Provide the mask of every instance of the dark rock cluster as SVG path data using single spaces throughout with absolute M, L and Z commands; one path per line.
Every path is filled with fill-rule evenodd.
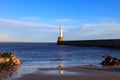
M 120 59 L 116 58 L 113 57 L 109 55 L 102 56 L 105 58 L 102 62 L 101 64 L 105 66 L 111 66 L 120 65 Z
M 16 66 L 21 64 L 21 62 L 19 58 L 13 53 L 9 52 L 0 52 L 0 70 L 7 70 L 5 69 L 9 70 L 8 69 Z

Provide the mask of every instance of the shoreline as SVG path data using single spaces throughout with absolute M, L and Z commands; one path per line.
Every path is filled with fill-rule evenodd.
M 47 79 L 52 80 L 119 80 L 120 78 L 120 66 L 110 66 L 104 67 L 106 66 L 101 67 L 97 66 L 74 66 L 76 67 L 72 67 L 60 68 L 62 69 L 58 68 L 39 68 L 33 73 L 23 75 L 20 77 L 12 79 L 13 80 L 49 80 Z

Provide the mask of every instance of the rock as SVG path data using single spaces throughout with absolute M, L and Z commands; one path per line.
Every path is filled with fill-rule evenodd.
M 111 66 L 120 65 L 120 59 L 115 58 L 109 55 L 104 55 L 106 56 L 102 56 L 106 59 L 104 60 L 103 60 L 101 64 L 105 66 Z
M 4 69 L 2 70 L 7 69 L 8 69 L 21 64 L 21 62 L 19 58 L 13 53 L 9 52 L 0 52 L 0 69 Z
M 1 71 L 0 72 L 0 80 L 11 80 L 13 79 L 10 77 L 17 75 L 20 69 L 20 65 L 18 65 L 12 68 L 5 69 Z M 7 78 L 8 78 L 9 79 L 7 79 Z

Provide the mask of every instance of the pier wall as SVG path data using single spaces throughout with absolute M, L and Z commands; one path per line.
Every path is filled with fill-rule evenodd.
M 120 48 L 120 39 L 108 39 L 104 40 L 105 39 L 101 40 L 83 40 L 69 41 L 60 41 L 56 43 L 59 45 L 70 45 L 81 46 L 85 46 L 98 47 L 110 47 L 114 48 L 112 47 L 116 48 Z

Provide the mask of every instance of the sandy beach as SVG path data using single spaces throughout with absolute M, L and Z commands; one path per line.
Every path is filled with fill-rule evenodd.
M 113 67 L 107 67 L 91 66 L 77 66 L 75 67 L 69 67 L 61 69 L 57 68 L 39 68 L 36 72 L 29 74 L 22 75 L 21 77 L 13 79 L 14 80 L 120 80 L 120 68 L 119 66 Z

